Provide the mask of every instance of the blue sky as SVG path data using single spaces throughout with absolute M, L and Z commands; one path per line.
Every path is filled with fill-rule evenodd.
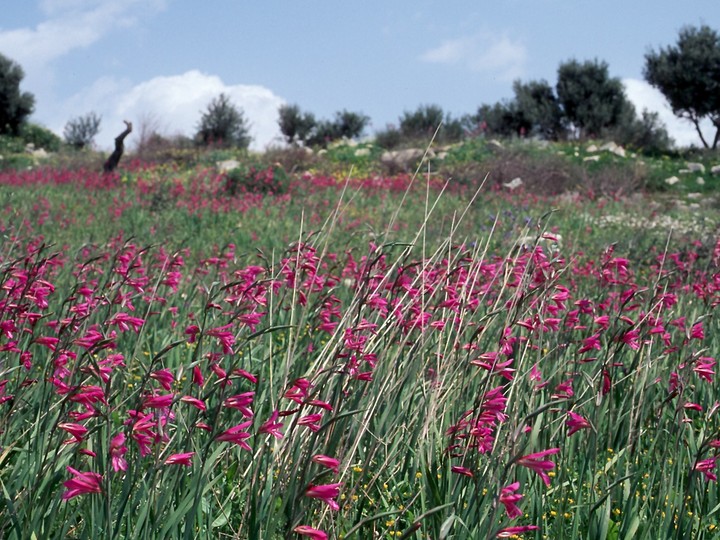
M 68 119 L 93 111 L 103 116 L 98 145 L 106 149 L 126 119 L 168 135 L 194 133 L 202 111 L 213 97 L 225 91 L 249 118 L 256 150 L 278 142 L 277 109 L 282 103 L 293 103 L 323 119 L 342 109 L 363 112 L 373 120 L 369 135 L 421 104 L 438 104 L 455 116 L 474 112 L 480 104 L 512 97 L 512 80 L 545 79 L 554 84 L 558 64 L 569 59 L 599 59 L 608 62 L 611 75 L 623 79 L 628 95 L 638 108 L 658 110 L 679 144 L 699 143 L 690 124 L 675 120 L 661 96 L 641 79 L 645 52 L 675 43 L 681 26 L 706 24 L 720 31 L 720 6 L 716 0 L 603 0 L 497 0 L 493 1 L 375 0 L 290 1 L 194 0 L 6 0 L 0 25 L 0 52 L 21 64 L 27 74 L 21 87 L 37 96 L 34 120 L 60 133 Z

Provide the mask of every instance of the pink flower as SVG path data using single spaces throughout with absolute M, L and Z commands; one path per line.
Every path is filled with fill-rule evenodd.
M 318 413 L 312 414 L 302 417 L 297 421 L 298 425 L 303 425 L 309 428 L 311 431 L 316 432 L 320 429 L 319 423 L 322 418 L 322 415 Z
M 201 400 L 197 398 L 190 396 L 182 396 L 180 399 L 181 402 L 187 403 L 193 406 L 202 411 L 206 411 L 206 404 Z
M 143 408 L 156 408 L 160 409 L 169 407 L 172 403 L 175 394 L 164 394 L 166 395 L 149 396 L 144 399 L 143 404 Z
M 79 388 L 75 394 L 70 397 L 70 401 L 78 403 L 87 404 L 98 402 L 106 403 L 104 391 L 101 387 L 93 385 L 86 385 Z
M 339 470 L 340 461 L 338 459 L 330 457 L 325 455 L 320 454 L 312 457 L 312 461 L 330 469 L 337 474 Z
M 242 448 L 252 453 L 251 447 L 245 442 L 252 435 L 244 430 L 252 424 L 252 421 L 247 421 L 228 429 L 216 437 L 216 440 L 230 442 L 238 445 Z
M 235 395 L 227 398 L 223 403 L 225 407 L 237 409 L 242 413 L 245 418 L 253 418 L 253 411 L 249 408 L 252 404 L 255 392 L 246 392 L 246 393 Z
M 75 423 L 59 423 L 58 426 L 61 429 L 68 432 L 73 438 L 63 442 L 65 444 L 80 443 L 83 439 L 88 430 L 85 426 Z
M 551 461 L 541 459 L 549 455 L 557 454 L 560 450 L 558 447 L 550 449 L 524 456 L 517 460 L 517 464 L 530 469 L 537 473 L 542 479 L 546 486 L 550 487 L 550 479 L 546 471 L 554 469 L 555 463 Z
M 716 466 L 716 457 L 712 457 L 704 460 L 698 461 L 692 469 L 703 473 L 708 480 L 713 481 L 717 481 L 717 475 L 713 471 Z
M 501 490 L 499 500 L 505 507 L 508 518 L 513 519 L 522 515 L 523 511 L 515 504 L 523 498 L 522 494 L 514 493 L 519 489 L 520 485 L 519 482 L 514 482 Z
M 164 462 L 165 465 L 171 465 L 176 464 L 180 465 L 189 466 L 192 464 L 192 456 L 196 453 L 192 452 L 188 452 L 186 453 L 179 453 L 170 455 Z
M 315 529 L 305 525 L 300 525 L 302 526 L 294 527 L 293 531 L 303 536 L 307 536 L 313 540 L 327 540 L 328 538 L 327 534 L 320 530 Z
M 465 467 L 459 466 L 451 466 L 451 472 L 452 472 L 456 474 L 463 475 L 471 478 L 474 476 L 473 472 L 469 469 Z
M 275 410 L 272 414 L 270 418 L 261 425 L 258 432 L 269 434 L 278 439 L 283 438 L 283 434 L 279 431 L 283 426 L 283 424 L 276 421 L 279 415 L 279 411 Z
M 697 362 L 693 369 L 698 376 L 708 382 L 712 382 L 715 373 L 713 369 L 716 363 L 715 359 L 711 357 L 700 357 Z
M 518 526 L 508 527 L 501 530 L 497 533 L 497 538 L 511 538 L 520 534 L 534 530 L 536 530 L 540 527 L 533 525 L 529 525 L 525 526 Z
M 690 333 L 690 339 L 694 339 L 703 340 L 705 336 L 703 322 L 695 323 L 692 327 Z
M 62 495 L 62 500 L 67 500 L 80 495 L 90 493 L 101 493 L 102 475 L 92 472 L 81 472 L 67 465 L 66 469 L 75 476 L 62 484 L 68 489 Z
M 110 448 L 111 464 L 115 472 L 121 471 L 127 471 L 128 466 L 124 456 L 127 451 L 127 447 L 125 445 L 125 435 L 121 432 L 116 435 L 111 439 Z
M 309 484 L 305 491 L 304 495 L 311 498 L 319 499 L 326 503 L 331 509 L 336 511 L 339 510 L 339 506 L 335 500 L 338 497 L 340 488 L 343 483 L 336 483 L 332 484 L 317 485 Z
M 169 369 L 161 369 L 151 374 L 150 377 L 158 381 L 161 385 L 166 391 L 170 391 L 172 387 L 174 381 L 174 377 L 172 373 Z
M 582 429 L 588 429 L 592 426 L 585 418 L 578 414 L 568 410 L 568 417 L 566 421 L 566 425 L 570 428 L 567 434 L 568 437 L 572 435 L 578 431 Z

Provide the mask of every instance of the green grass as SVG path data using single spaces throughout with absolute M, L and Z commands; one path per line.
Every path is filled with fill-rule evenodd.
M 509 192 L 487 185 L 458 186 L 419 175 L 406 192 L 390 178 L 372 185 L 354 180 L 316 183 L 309 178 L 281 196 L 241 194 L 229 201 L 219 178 L 202 165 L 184 170 L 167 167 L 125 171 L 116 187 L 79 189 L 73 183 L 1 186 L 0 325 L 0 422 L 0 535 L 9 538 L 295 538 L 299 525 L 326 531 L 329 538 L 495 538 L 505 527 L 536 526 L 520 538 L 714 538 L 720 506 L 717 484 L 695 466 L 715 457 L 720 436 L 715 407 L 718 384 L 708 359 L 719 353 L 717 209 L 679 207 L 661 198 L 622 199 L 544 196 L 527 191 Z M 71 475 L 67 467 L 102 475 L 98 491 L 63 500 Z M 543 459 L 553 461 L 546 485 L 523 457 L 554 449 Z M 310 486 L 338 484 L 337 509 L 307 494 Z M 125 435 L 127 471 L 113 469 L 112 440 Z M 242 424 L 250 450 L 217 438 Z M 569 411 L 581 415 L 590 426 L 569 435 Z M 251 391 L 251 414 L 227 404 Z M 87 428 L 79 441 L 66 444 L 70 422 Z M 320 454 L 339 459 L 337 473 L 311 458 Z M 189 466 L 165 464 L 167 457 L 191 452 Z M 513 492 L 521 515 L 511 518 L 503 504 Z M 85 406 L 80 398 L 91 386 L 104 397 Z M 169 406 L 155 409 L 149 398 L 169 395 Z M 280 439 L 263 428 L 270 421 L 282 423 Z M 173 375 L 169 388 L 161 386 L 161 369 Z M 186 397 L 203 401 L 206 410 L 195 408 Z M 136 330 L 123 317 L 138 318 Z

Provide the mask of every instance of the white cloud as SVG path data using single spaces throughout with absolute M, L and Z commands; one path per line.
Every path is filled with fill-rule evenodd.
M 673 114 L 672 110 L 666 99 L 661 92 L 645 81 L 631 78 L 627 78 L 622 81 L 625 86 L 627 97 L 635 106 L 639 115 L 644 109 L 658 113 L 659 118 L 665 125 L 670 135 L 674 140 L 676 145 L 680 147 L 692 145 L 701 147 L 702 143 L 694 126 L 690 121 L 679 118 Z M 711 141 L 714 134 L 714 130 L 709 120 L 701 123 L 701 127 L 706 140 Z
M 91 110 L 102 116 L 101 132 L 95 141 L 100 148 L 107 149 L 111 147 L 114 138 L 123 128 L 123 119 L 138 122 L 145 118 L 151 118 L 164 128 L 167 135 L 180 134 L 192 136 L 195 132 L 202 113 L 212 99 L 224 92 L 235 105 L 242 109 L 250 125 L 250 132 L 253 138 L 251 149 L 263 149 L 280 136 L 277 121 L 277 110 L 285 101 L 266 88 L 258 85 L 228 85 L 217 76 L 205 74 L 195 69 L 180 75 L 157 77 L 133 86 L 124 81 L 105 78 L 98 80 L 89 88 L 69 100 L 63 108 L 65 113 L 72 117 L 84 114 Z M 67 118 L 57 118 L 51 128 L 60 133 Z
M 473 71 L 487 73 L 501 80 L 510 81 L 524 75 L 527 56 L 527 51 L 524 45 L 519 41 L 514 41 L 506 35 L 498 35 L 483 33 L 478 35 L 448 40 L 436 47 L 425 52 L 420 59 L 426 62 L 444 64 L 458 64 Z

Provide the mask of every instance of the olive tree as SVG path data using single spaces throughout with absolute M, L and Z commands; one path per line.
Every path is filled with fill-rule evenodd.
M 645 56 L 644 78 L 666 97 L 675 115 L 692 122 L 705 148 L 717 148 L 720 137 L 720 34 L 707 26 L 698 27 L 686 27 L 681 30 L 676 45 L 649 51 Z M 709 143 L 704 136 L 699 123 L 704 119 L 709 119 L 716 129 L 713 141 Z

